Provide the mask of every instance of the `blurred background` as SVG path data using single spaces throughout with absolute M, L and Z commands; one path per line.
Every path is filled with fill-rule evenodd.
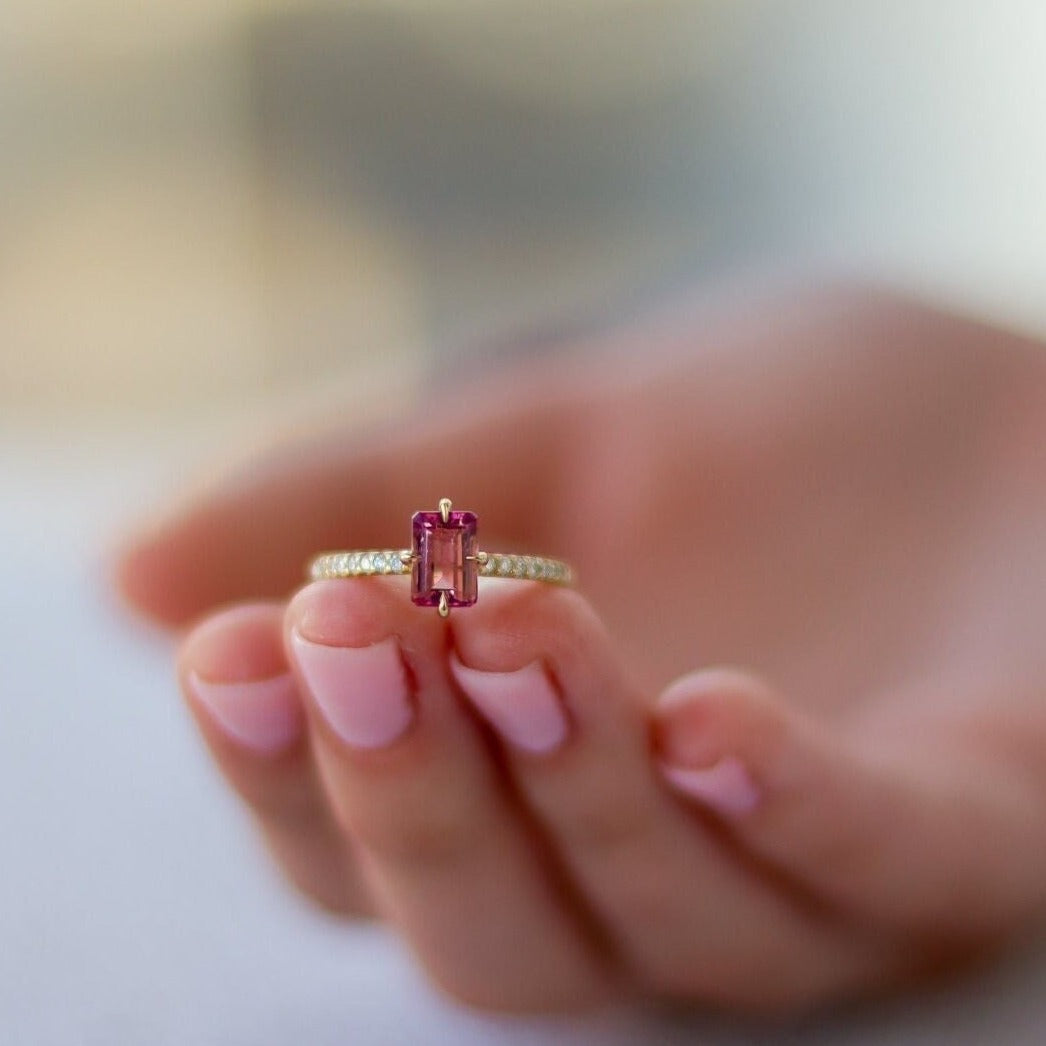
M 355 0 L 189 0 L 149 5 L 100 0 L 4 0 L 0 5 L 0 619 L 0 1040 L 6 1043 L 336 1042 L 349 1025 L 364 1042 L 642 1041 L 649 1028 L 496 1027 L 451 1013 L 422 989 L 393 945 L 365 932 L 343 935 L 296 907 L 257 858 L 251 833 L 215 782 L 176 704 L 164 641 L 146 641 L 119 618 L 104 585 L 105 546 L 132 515 L 176 490 L 205 461 L 266 437 L 308 411 L 362 419 L 397 410 L 423 375 L 491 365 L 517 347 L 596 327 L 729 281 L 815 273 L 866 275 L 1006 325 L 1046 335 L 1046 5 L 1037 0 L 796 0 L 786 3 L 726 0 Z M 1043 1042 L 1046 965 L 1002 973 L 976 990 L 825 1031 L 823 1042 L 988 1042 Z
M 567 3 L 371 0 L 325 5 L 294 0 L 212 0 L 136 6 L 104 0 L 7 0 L 0 8 L 0 408 L 5 424 L 48 417 L 176 414 L 244 401 L 244 396 L 324 384 L 346 369 L 396 372 L 431 357 L 485 352 L 619 315 L 649 300 L 724 273 L 802 266 L 870 271 L 1012 323 L 1046 329 L 1046 9 L 1034 0 L 741 3 L 711 0 L 571 0 Z

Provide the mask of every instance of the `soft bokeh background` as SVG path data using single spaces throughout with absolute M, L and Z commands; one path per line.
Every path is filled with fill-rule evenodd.
M 135 5 L 103 0 L 7 0 L 0 11 L 0 403 L 4 416 L 181 412 L 196 404 L 223 404 L 259 390 L 311 384 L 334 370 L 411 363 L 434 345 L 453 353 L 633 306 L 639 299 L 728 268 L 834 261 L 874 268 L 980 310 L 1046 328 L 1046 133 L 1046 11 L 1033 0 L 986 5 L 975 0 L 887 0 L 882 3 L 571 0 L 567 3 L 376 0 L 346 4 L 234 0 Z
M 393 944 L 364 932 L 346 935 L 303 911 L 274 884 L 233 804 L 220 792 L 179 711 L 167 675 L 168 648 L 122 622 L 101 584 L 107 536 L 208 461 L 317 413 L 362 419 L 396 410 L 430 371 L 445 380 L 539 339 L 604 324 L 668 298 L 746 277 L 831 271 L 869 274 L 1008 325 L 1046 334 L 1046 9 L 1038 0 L 798 0 L 790 3 L 664 0 L 278 2 L 217 0 L 135 5 L 106 0 L 5 0 L 0 9 L 0 785 L 0 1041 L 15 1043 L 465 1042 L 689 1042 L 694 1030 L 628 1020 L 572 1025 L 493 1024 L 455 1014 L 422 989 Z M 958 992 L 806 1033 L 803 1042 L 1041 1043 L 1046 1035 L 1046 963 L 1034 956 Z M 730 1030 L 701 1026 L 705 1041 L 750 1041 Z

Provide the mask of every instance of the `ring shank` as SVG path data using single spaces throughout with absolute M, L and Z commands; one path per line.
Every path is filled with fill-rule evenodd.
M 333 579 L 410 573 L 412 568 L 411 552 L 407 549 L 375 549 L 336 551 L 323 553 L 315 557 L 309 565 L 308 574 L 311 580 Z M 567 585 L 573 583 L 573 570 L 566 562 L 548 557 L 493 552 L 481 553 L 477 555 L 479 576 L 541 581 L 548 583 Z

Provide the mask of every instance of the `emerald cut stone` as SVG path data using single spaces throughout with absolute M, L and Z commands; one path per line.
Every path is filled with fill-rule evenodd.
M 477 515 L 470 511 L 450 511 L 445 523 L 439 511 L 419 511 L 412 516 L 412 546 L 413 560 L 411 597 L 414 604 L 424 606 L 439 606 L 442 593 L 446 593 L 448 607 L 469 606 L 476 603 L 478 596 L 477 531 Z

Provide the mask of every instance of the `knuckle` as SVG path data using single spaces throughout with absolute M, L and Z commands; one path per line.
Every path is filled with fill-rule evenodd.
M 827 1001 L 830 992 L 792 963 L 768 964 L 751 955 L 722 955 L 699 963 L 687 963 L 684 969 L 675 968 L 661 971 L 655 982 L 655 994 L 659 998 L 675 1004 L 700 1002 L 706 1005 L 725 1010 L 740 1011 L 766 1019 L 794 1019 L 809 1014 Z
M 466 854 L 475 848 L 482 826 L 451 811 L 428 805 L 422 811 L 400 808 L 393 812 L 373 811 L 364 816 L 357 816 L 348 827 L 351 833 L 376 861 L 382 864 L 414 869 L 430 869 L 460 863 Z
M 618 804 L 599 796 L 591 796 L 587 802 L 579 802 L 556 816 L 564 825 L 562 831 L 569 834 L 572 848 L 598 853 L 608 853 L 628 848 L 649 835 L 649 810 L 626 802 Z

